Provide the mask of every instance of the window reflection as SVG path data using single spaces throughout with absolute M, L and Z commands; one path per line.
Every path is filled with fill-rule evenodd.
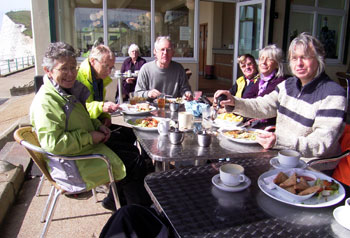
M 138 44 L 142 57 L 152 57 L 151 47 L 153 43 L 152 40 L 161 35 L 170 36 L 174 44 L 175 52 L 175 57 L 194 57 L 194 14 L 195 0 L 184 0 L 180 1 L 176 0 L 165 1 L 161 0 L 154 0 L 155 8 L 154 19 L 152 19 L 151 8 L 151 0 L 133 0 L 123 1 L 107 0 L 107 22 L 103 22 L 103 1 L 88 1 L 75 1 L 57 0 L 58 32 L 58 40 L 64 41 L 72 45 L 81 52 L 80 56 L 87 57 L 92 46 L 102 42 L 110 47 L 118 57 L 128 57 L 128 47 L 133 43 Z M 151 21 L 154 20 L 155 31 L 155 35 L 151 38 Z M 104 24 L 107 24 L 107 34 L 104 31 Z M 106 40 L 104 35 L 108 35 Z
M 170 1 L 155 0 L 155 37 L 163 35 L 164 36 L 170 36 L 173 43 L 175 52 L 174 57 L 193 57 L 193 50 L 194 42 L 193 38 L 194 34 L 194 0 L 178 1 Z

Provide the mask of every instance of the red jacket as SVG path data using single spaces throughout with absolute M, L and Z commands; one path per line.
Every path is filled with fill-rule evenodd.
M 341 159 L 336 168 L 332 176 L 339 181 L 350 186 L 350 155 L 346 157 Z M 342 151 L 344 151 L 348 149 L 350 149 L 350 125 L 346 125 L 342 137 L 340 138 L 340 142 Z

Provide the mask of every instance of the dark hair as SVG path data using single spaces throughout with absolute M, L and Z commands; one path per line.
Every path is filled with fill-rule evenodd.
M 54 66 L 55 62 L 54 61 L 59 59 L 63 57 L 71 57 L 76 58 L 76 53 L 74 48 L 70 45 L 66 43 L 62 42 L 53 42 L 55 43 L 50 43 L 45 53 L 42 66 L 46 67 L 50 70 L 52 70 Z

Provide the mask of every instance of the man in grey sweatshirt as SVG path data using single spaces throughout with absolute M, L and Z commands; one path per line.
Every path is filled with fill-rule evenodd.
M 137 82 L 135 89 L 135 94 L 140 97 L 156 99 L 161 93 L 174 97 L 183 97 L 181 96 L 189 97 L 192 95 L 190 86 L 184 69 L 182 65 L 172 60 L 174 54 L 174 50 L 170 38 L 165 36 L 159 36 L 155 42 L 155 47 L 154 52 L 156 59 L 153 61 L 146 63 L 140 70 Z

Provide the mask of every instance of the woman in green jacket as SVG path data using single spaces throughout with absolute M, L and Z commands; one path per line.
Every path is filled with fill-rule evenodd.
M 117 186 L 127 187 L 130 194 L 125 194 L 126 200 L 131 203 L 137 203 L 142 204 L 148 199 L 147 194 L 143 186 L 143 179 L 141 173 L 135 170 L 134 164 L 138 164 L 140 159 L 137 152 L 131 151 L 126 155 L 124 153 L 116 154 L 114 148 L 107 147 L 104 143 L 110 138 L 110 130 L 97 119 L 91 119 L 85 105 L 85 102 L 91 92 L 82 84 L 76 80 L 77 71 L 76 70 L 77 63 L 75 57 L 75 51 L 73 47 L 63 42 L 50 43 L 48 50 L 44 55 L 43 65 L 45 73 L 44 82 L 34 99 L 31 106 L 30 111 L 31 122 L 36 131 L 41 147 L 47 151 L 55 154 L 70 155 L 76 155 L 96 153 L 100 153 L 106 155 L 111 161 L 115 178 L 118 181 Z M 62 163 L 58 160 L 51 159 L 47 161 L 51 176 L 57 181 L 57 183 L 70 193 L 78 193 L 88 190 L 97 185 L 105 184 L 109 182 L 108 174 L 103 161 L 97 160 L 89 160 L 69 161 Z M 75 181 L 72 186 L 67 186 L 65 180 Z M 106 198 L 113 198 L 112 193 Z M 146 193 L 145 197 L 138 196 Z M 136 189 L 135 180 L 138 184 Z

